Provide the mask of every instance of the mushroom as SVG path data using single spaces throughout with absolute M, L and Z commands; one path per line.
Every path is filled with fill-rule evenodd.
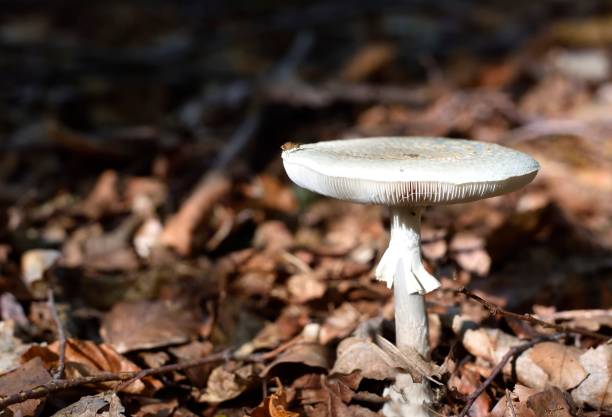
M 529 183 L 535 176 L 539 168 L 537 161 L 523 153 L 494 144 L 460 139 L 417 137 L 382 137 L 374 138 L 337 140 L 283 147 L 282 157 L 285 169 L 291 180 L 302 187 L 327 196 L 352 202 L 384 205 L 390 208 L 391 219 L 390 242 L 376 269 L 375 277 L 394 289 L 395 307 L 396 344 L 400 350 L 414 349 L 425 358 L 429 358 L 428 326 L 424 295 L 438 288 L 440 283 L 423 265 L 420 250 L 420 224 L 423 211 L 426 206 L 468 202 L 495 196 L 514 191 Z

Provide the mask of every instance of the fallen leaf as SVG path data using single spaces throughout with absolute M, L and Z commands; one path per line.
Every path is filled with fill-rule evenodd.
M 92 396 L 87 396 L 83 397 L 78 401 L 56 412 L 52 417 L 124 417 L 124 408 L 119 398 L 113 391 L 107 392 Z
M 114 305 L 111 311 L 104 316 L 100 333 L 105 342 L 110 344 L 120 353 L 141 349 L 148 349 L 182 343 L 197 336 L 199 324 L 203 320 L 197 307 L 187 307 L 161 300 L 153 301 L 120 302 Z
M 299 413 L 288 411 L 287 396 L 284 388 L 277 378 L 277 388 L 276 392 L 264 398 L 263 402 L 251 412 L 251 417 L 300 417 Z
M 326 344 L 337 338 L 343 338 L 352 333 L 359 323 L 361 318 L 359 312 L 349 303 L 344 303 L 332 312 L 327 318 L 323 324 L 320 333 L 320 341 L 322 344 Z
M 580 356 L 579 361 L 583 368 L 588 374 L 585 380 L 572 391 L 572 397 L 576 403 L 580 405 L 587 404 L 597 410 L 612 411 L 612 345 L 608 344 L 604 344 L 594 349 L 590 349 Z
M 179 363 L 204 358 L 213 352 L 213 345 L 209 342 L 203 342 L 195 341 L 185 345 L 168 349 L 174 356 L 178 358 Z M 184 371 L 187 376 L 193 384 L 199 387 L 203 387 L 213 366 L 210 364 L 206 364 L 206 365 L 190 368 Z
M 325 293 L 327 288 L 326 284 L 311 273 L 302 273 L 300 274 L 292 275 L 287 282 L 287 286 L 290 296 L 290 301 L 300 304 L 313 300 L 321 298 Z
M 485 243 L 484 239 L 473 234 L 462 232 L 453 236 L 450 245 L 451 255 L 463 270 L 475 273 L 482 276 L 488 274 L 491 264 L 491 259 L 485 248 Z
M 539 388 L 543 388 L 548 385 L 552 385 L 560 388 L 566 390 L 573 388 L 585 379 L 587 373 L 578 361 L 582 352 L 580 349 L 570 346 L 566 346 L 559 343 L 551 342 L 544 342 L 536 345 L 525 353 L 533 363 L 547 374 L 547 380 L 545 385 L 541 385 L 540 381 L 536 380 L 527 381 L 525 366 L 520 366 L 523 370 L 521 378 L 526 385 Z
M 543 392 L 537 393 L 529 397 L 527 401 L 528 407 L 532 409 L 537 417 L 547 417 L 552 415 L 556 417 L 573 417 L 574 415 L 573 411 L 575 407 L 573 407 L 571 397 L 569 394 L 562 391 L 558 388 L 552 387 Z
M 215 368 L 209 376 L 205 392 L 197 398 L 199 402 L 220 403 L 237 397 L 248 389 L 252 387 L 257 380 L 257 368 L 255 364 L 240 365 L 236 362 L 229 362 Z
M 449 387 L 456 389 L 460 394 L 469 395 L 477 389 L 481 385 L 480 375 L 476 372 L 465 365 L 460 369 L 460 376 L 456 375 L 456 374 L 452 376 L 448 383 Z M 483 417 L 488 416 L 491 403 L 491 399 L 484 391 L 476 400 L 470 409 L 469 414 L 474 417 Z
M 491 411 L 490 417 L 536 417 L 535 413 L 528 406 L 527 401 L 530 396 L 537 393 L 535 389 L 528 388 L 517 383 L 512 394 L 508 393 L 507 395 L 502 397 Z M 509 398 L 511 402 L 507 402 Z
M 21 365 L 20 357 L 28 348 L 28 346 L 23 344 L 22 341 L 14 336 L 15 326 L 14 322 L 10 320 L 0 321 L 0 374 L 2 374 L 15 369 Z
M 171 399 L 161 400 L 154 398 L 142 397 L 138 399 L 141 404 L 137 411 L 132 414 L 133 417 L 168 417 L 173 414 L 178 405 L 178 400 L 174 398 Z
M 284 351 L 271 363 L 265 368 L 261 374 L 262 378 L 276 373 L 278 368 L 284 365 L 292 365 L 293 369 L 297 364 L 313 368 L 319 368 L 325 370 L 329 369 L 329 353 L 326 347 L 317 343 L 299 343 L 288 348 Z
M 368 339 L 353 337 L 349 337 L 340 342 L 337 349 L 337 358 L 330 374 L 350 374 L 358 370 L 364 378 L 379 380 L 390 380 L 394 378 L 397 372 L 394 368 L 390 367 L 384 359 L 385 353 L 375 344 Z
M 45 368 L 41 359 L 34 358 L 15 370 L 11 371 L 0 376 L 0 396 L 9 396 L 47 383 L 52 380 L 51 376 Z M 44 404 L 45 400 L 44 398 L 28 400 L 8 407 L 14 415 L 21 415 L 25 417 L 38 415 Z
M 571 389 L 581 382 L 587 374 L 578 360 L 582 351 L 576 348 L 555 342 L 544 342 L 538 344 L 522 353 L 515 361 L 516 373 L 519 382 L 531 388 L 543 389 L 554 384 L 564 389 Z M 504 333 L 497 329 L 482 329 L 468 330 L 464 335 L 463 344 L 470 353 L 486 361 L 493 366 L 499 362 L 509 349 L 522 343 L 520 339 Z M 506 374 L 510 374 L 512 367 L 509 362 L 502 371 Z
M 109 345 L 105 344 L 96 345 L 93 341 L 72 339 L 69 338 L 66 342 L 66 354 L 65 372 L 66 378 L 75 378 L 83 376 L 90 376 L 105 372 L 133 372 L 141 370 L 138 366 L 126 358 L 122 356 Z M 134 394 L 152 393 L 162 387 L 161 383 L 152 377 L 146 377 L 134 382 L 124 389 L 125 392 Z M 59 356 L 59 342 L 55 342 L 49 346 L 49 350 Z
M 267 251 L 272 252 L 289 249 L 294 244 L 294 240 L 293 236 L 284 223 L 280 221 L 272 220 L 261 223 L 256 230 L 253 239 L 253 246 Z

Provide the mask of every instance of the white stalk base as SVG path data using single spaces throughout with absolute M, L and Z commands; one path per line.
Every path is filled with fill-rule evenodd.
M 382 412 L 385 417 L 431 417 L 430 409 L 431 399 L 431 390 L 426 381 L 420 382 L 413 382 L 412 377 L 408 374 L 398 374 L 394 385 L 385 389 L 383 396 L 388 397 L 388 401 L 383 405 Z

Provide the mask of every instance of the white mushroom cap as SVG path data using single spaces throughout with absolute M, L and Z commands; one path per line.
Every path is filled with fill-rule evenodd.
M 535 177 L 540 165 L 527 154 L 494 144 L 458 139 L 418 137 L 381 137 L 373 138 L 328 141 L 296 146 L 281 153 L 287 174 L 293 182 L 312 191 L 339 199 L 362 203 L 372 203 L 393 206 L 419 206 L 467 202 L 504 194 L 520 188 L 530 182 Z

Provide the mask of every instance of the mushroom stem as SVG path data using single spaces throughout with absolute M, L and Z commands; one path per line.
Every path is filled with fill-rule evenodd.
M 439 287 L 439 281 L 429 273 L 423 265 L 420 250 L 420 223 L 423 207 L 393 207 L 391 211 L 391 235 L 389 245 L 376 269 L 376 279 L 385 281 L 388 287 L 394 286 L 396 330 L 396 344 L 400 350 L 404 347 L 412 347 L 425 357 L 429 355 L 428 334 L 428 326 L 423 295 Z

